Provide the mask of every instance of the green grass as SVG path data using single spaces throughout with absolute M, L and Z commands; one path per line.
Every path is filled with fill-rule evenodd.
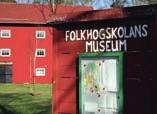
M 0 114 L 51 114 L 52 112 L 51 100 L 52 96 L 51 97 L 52 91 L 52 85 L 50 84 L 35 84 L 35 86 L 27 84 L 0 84 Z

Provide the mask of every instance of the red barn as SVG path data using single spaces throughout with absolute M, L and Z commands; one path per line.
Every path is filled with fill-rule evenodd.
M 1 3 L 0 6 L 0 24 L 1 22 L 0 29 L 0 82 L 5 83 L 52 83 L 53 75 L 52 71 L 53 65 L 53 55 L 52 51 L 53 47 L 53 30 L 52 26 L 48 25 L 47 22 L 48 18 L 53 18 L 53 14 L 54 15 L 62 13 L 74 12 L 84 10 L 89 10 L 92 8 L 86 7 L 74 7 L 59 5 L 54 6 L 46 4 L 45 5 L 35 4 L 11 4 Z

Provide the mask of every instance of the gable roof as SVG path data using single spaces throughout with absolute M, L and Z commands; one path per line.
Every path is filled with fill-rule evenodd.
M 77 12 L 82 11 L 88 11 L 93 9 L 91 7 L 77 6 L 71 6 L 59 5 L 41 4 L 25 4 L 7 3 L 1 3 L 0 6 L 0 23 L 25 23 L 42 24 L 46 24 L 47 20 L 49 20 L 49 18 L 53 18 L 53 15 L 67 13 Z
M 61 15 L 55 15 L 47 21 L 50 23 L 58 24 L 62 23 L 66 23 L 71 22 L 71 23 L 78 22 L 85 22 L 103 20 L 120 19 L 124 18 L 145 17 L 156 16 L 157 14 L 157 4 L 153 4 L 155 5 L 148 5 L 138 6 L 122 8 L 114 8 L 99 10 L 78 12 L 67 14 L 66 13 Z

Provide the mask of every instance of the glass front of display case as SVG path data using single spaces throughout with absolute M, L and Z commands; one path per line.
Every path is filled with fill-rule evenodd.
M 122 91 L 121 82 L 122 84 L 122 76 L 119 76 L 122 74 L 120 70 L 123 70 L 119 68 L 123 65 L 121 65 L 121 61 L 119 57 L 120 56 L 115 56 L 111 54 L 110 56 L 105 55 L 101 56 L 90 56 L 90 54 L 87 55 L 89 56 L 85 56 L 81 57 L 80 62 L 80 72 L 81 76 L 80 81 L 80 101 L 81 99 L 80 103 L 81 113 L 84 114 L 121 114 L 122 110 L 120 105 L 122 104 L 120 99 L 122 99 L 121 93 Z

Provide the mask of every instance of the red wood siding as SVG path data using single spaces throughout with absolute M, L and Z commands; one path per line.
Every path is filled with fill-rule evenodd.
M 153 101 L 151 97 L 156 100 L 155 95 L 152 91 L 156 89 L 156 78 L 155 79 L 156 73 L 152 70 L 156 67 L 152 60 L 157 61 L 153 55 L 156 51 L 156 37 L 154 36 L 156 28 L 155 26 L 154 16 L 150 17 L 147 17 L 144 21 L 142 17 L 122 19 L 102 21 L 98 20 L 99 21 L 78 22 L 65 23 L 59 24 L 56 28 L 54 36 L 55 36 L 54 41 L 54 66 L 55 64 L 54 72 L 55 76 L 54 80 L 53 97 L 53 114 L 79 114 L 78 109 L 79 96 L 78 89 L 78 82 L 79 78 L 78 73 L 78 55 L 81 53 L 85 53 L 85 42 L 79 41 L 65 41 L 65 31 L 68 30 L 73 30 L 73 31 L 81 29 L 97 29 L 103 27 L 112 27 L 143 24 L 148 24 L 149 26 L 148 32 L 149 34 L 146 39 L 132 39 L 128 40 L 128 50 L 124 51 L 123 70 L 124 76 L 123 74 L 124 99 L 124 113 L 129 114 L 148 114 L 156 111 L 155 107 L 157 102 Z M 153 78 L 155 81 L 152 81 Z M 154 84 L 154 87 L 151 85 Z
M 53 111 L 54 114 L 63 113 L 72 114 L 76 114 L 76 108 L 77 100 L 76 93 L 77 95 L 76 89 L 77 85 L 76 85 L 78 77 L 77 68 L 76 68 L 78 64 L 77 61 L 78 54 L 84 51 L 84 48 L 82 43 L 80 42 L 66 42 L 65 44 L 64 36 L 64 32 L 62 31 L 58 32 L 55 32 L 54 36 L 56 36 L 54 39 L 54 54 L 55 52 L 54 59 L 54 63 L 56 66 L 54 69 L 55 73 L 54 86 L 54 90 L 53 90 L 55 93 L 53 97 L 54 100 L 53 101 L 54 104 Z
M 4 29 L 11 30 L 11 38 L 5 38 L 7 39 L 1 38 L 0 39 L 0 48 L 10 48 L 11 50 L 11 57 L 0 57 L 0 62 L 4 62 L 6 61 L 13 62 L 13 78 L 12 82 L 15 83 L 51 83 L 53 74 L 52 73 L 52 63 L 53 65 L 52 56 L 52 46 L 53 48 L 52 41 L 52 28 L 50 27 L 26 27 L 6 26 L 2 27 L 1 25 L 0 30 Z M 46 57 L 36 57 L 36 60 L 35 57 L 35 49 L 37 48 L 45 48 L 46 50 Z M 34 73 L 35 68 L 41 67 L 46 69 L 46 75 L 44 76 L 35 76 L 35 71 Z M 46 38 L 44 39 L 36 39 L 36 30 L 42 30 L 46 31 Z

